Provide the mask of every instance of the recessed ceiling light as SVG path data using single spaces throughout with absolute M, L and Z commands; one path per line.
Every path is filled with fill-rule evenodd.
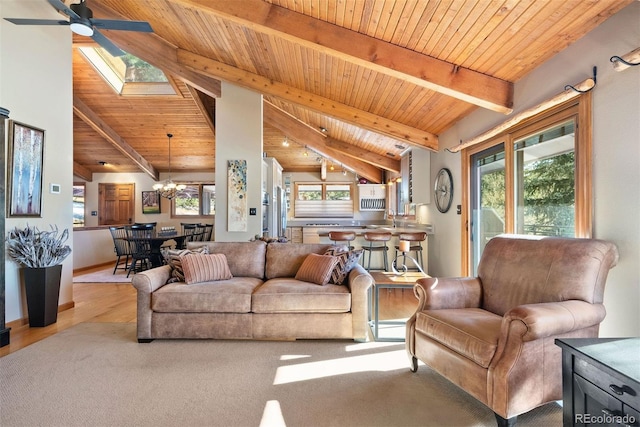
M 325 127 L 321 126 L 319 128 L 321 132 L 326 133 L 327 131 L 327 129 Z

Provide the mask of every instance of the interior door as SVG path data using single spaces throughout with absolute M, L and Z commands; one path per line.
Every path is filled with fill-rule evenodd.
M 99 225 L 111 225 L 132 224 L 134 216 L 134 210 L 135 196 L 133 183 L 126 184 L 103 183 L 99 185 L 99 218 L 98 216 Z

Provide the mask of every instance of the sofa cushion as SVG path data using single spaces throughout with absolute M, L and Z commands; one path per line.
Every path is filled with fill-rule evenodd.
M 188 254 L 181 257 L 186 284 L 194 284 L 208 281 L 227 280 L 233 277 L 229 269 L 226 256 L 223 254 Z
M 346 286 L 331 284 L 321 286 L 311 283 L 297 280 L 293 278 L 275 278 L 267 281 L 258 289 L 254 293 L 252 297 L 252 312 L 257 313 L 345 313 L 351 311 L 351 294 Z
M 235 277 L 252 277 L 262 279 L 265 274 L 265 261 L 266 243 L 262 241 L 242 242 L 216 242 L 211 241 L 207 242 L 189 242 L 187 246 L 192 249 L 202 247 L 207 247 L 208 253 L 217 254 L 221 253 L 226 255 L 231 274 Z
M 336 247 L 331 247 L 325 253 L 325 255 L 329 255 L 337 257 L 337 262 L 332 272 L 330 282 L 334 284 L 345 284 L 348 274 L 359 261 L 363 254 L 364 250 L 360 249 L 349 251 Z
M 266 253 L 265 278 L 268 279 L 283 277 L 288 277 L 293 278 L 309 253 L 324 254 L 326 250 L 335 245 L 326 244 L 282 243 L 268 243 Z
M 308 255 L 298 271 L 295 277 L 297 280 L 309 282 L 323 286 L 327 284 L 331 278 L 332 273 L 339 258 L 328 255 L 320 255 L 312 253 Z
M 203 247 L 192 250 L 186 249 L 167 249 L 162 251 L 162 254 L 166 262 L 171 268 L 171 274 L 167 282 L 167 283 L 184 282 L 185 280 L 181 257 L 188 254 L 197 253 L 207 254 L 209 248 Z
M 467 308 L 463 309 L 451 309 L 427 310 L 416 313 L 415 330 L 438 342 L 444 346 L 487 369 L 496 350 L 502 321 L 502 317 L 482 309 L 476 308 Z
M 151 309 L 156 312 L 193 313 L 249 313 L 251 309 L 251 296 L 254 290 L 262 284 L 262 280 L 254 278 L 242 277 L 235 277 L 228 280 L 201 283 L 195 286 L 190 286 L 183 282 L 167 284 L 154 292 L 151 299 Z

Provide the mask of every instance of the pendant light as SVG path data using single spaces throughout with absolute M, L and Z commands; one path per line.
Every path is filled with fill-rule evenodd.
M 171 176 L 171 138 L 174 136 L 168 132 L 167 136 L 169 140 L 169 178 L 163 183 L 158 183 L 153 186 L 153 189 L 159 192 L 160 196 L 166 198 L 170 200 L 174 198 L 177 194 L 179 192 L 183 191 L 187 186 L 183 184 L 176 184 L 172 181 Z

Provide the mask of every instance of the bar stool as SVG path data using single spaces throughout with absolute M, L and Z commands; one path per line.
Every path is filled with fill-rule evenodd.
M 364 266 L 367 252 L 369 255 L 369 259 L 366 267 L 367 271 L 371 271 L 371 257 L 373 252 L 382 252 L 384 267 L 383 271 L 388 271 L 387 243 L 392 237 L 392 232 L 364 232 L 364 240 L 370 243 L 368 246 L 363 246 L 362 249 L 364 250 L 363 257 L 363 266 Z M 381 243 L 382 244 L 374 245 L 374 243 Z
M 339 243 L 344 241 L 350 251 L 355 248 L 349 243 L 356 239 L 356 233 L 352 231 L 353 232 L 341 231 L 330 231 L 328 235 L 329 239 L 336 245 L 341 244 Z
M 427 233 L 425 232 L 405 232 L 399 234 L 398 237 L 399 241 L 409 241 L 409 249 L 406 253 L 415 252 L 416 258 L 419 262 L 421 268 L 424 268 L 423 259 L 423 248 L 421 243 L 426 239 Z M 395 258 L 397 258 L 400 251 L 399 245 L 395 245 Z

